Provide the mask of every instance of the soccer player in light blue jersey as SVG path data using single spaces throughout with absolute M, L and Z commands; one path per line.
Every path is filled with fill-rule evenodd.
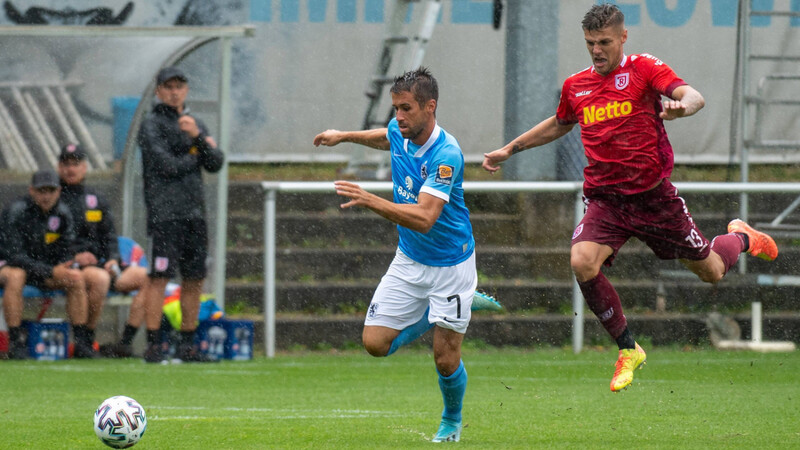
M 434 442 L 459 441 L 462 428 L 462 404 L 467 382 L 467 374 L 461 359 L 461 345 L 471 317 L 471 306 L 477 282 L 472 230 L 462 188 L 464 160 L 458 141 L 437 124 L 435 115 L 438 101 L 438 84 L 428 69 L 421 67 L 396 78 L 391 89 L 392 102 L 396 117 L 390 121 L 387 128 L 347 132 L 328 130 L 314 137 L 314 145 L 334 146 L 342 142 L 351 142 L 391 152 L 393 201 L 389 201 L 362 189 L 358 184 L 346 181 L 335 181 L 336 193 L 350 199 L 340 207 L 362 206 L 397 224 L 400 239 L 395 257 L 375 292 L 368 310 L 362 337 L 364 348 L 373 356 L 387 356 L 423 334 L 434 325 L 433 350 L 444 406 L 440 427 L 433 438 Z

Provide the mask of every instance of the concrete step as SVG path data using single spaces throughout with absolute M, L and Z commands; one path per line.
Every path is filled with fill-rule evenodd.
M 497 346 L 533 347 L 538 346 L 570 346 L 572 342 L 572 317 L 568 315 L 549 314 L 533 316 L 474 316 L 467 331 L 466 340 L 474 340 Z M 364 316 L 350 314 L 324 317 L 313 317 L 293 315 L 278 315 L 276 322 L 276 349 L 283 350 L 302 346 L 310 349 L 351 347 L 360 344 Z M 639 342 L 649 345 L 710 345 L 709 332 L 705 324 L 706 314 L 669 314 L 655 315 L 627 314 L 629 326 Z M 763 315 L 763 340 L 784 340 L 800 342 L 800 314 L 793 313 Z M 613 343 L 594 317 L 587 317 L 584 322 L 584 345 L 601 345 L 613 348 Z M 749 314 L 732 315 L 741 327 L 743 339 L 750 339 L 751 324 Z M 255 340 L 258 350 L 263 351 L 263 318 L 255 316 Z M 428 332 L 419 342 L 430 346 L 432 333 Z
M 748 310 L 752 301 L 761 301 L 765 311 L 797 310 L 796 298 L 800 295 L 800 286 L 760 286 L 749 277 L 739 278 L 733 277 L 714 286 L 694 280 L 667 280 L 615 281 L 614 286 L 620 296 L 625 311 L 656 312 L 661 288 L 666 312 L 690 312 L 719 310 L 728 311 L 741 311 Z M 316 282 L 281 282 L 276 287 L 276 310 L 287 312 L 304 312 L 323 315 L 343 312 L 366 311 L 379 280 L 362 281 Z M 501 282 L 479 282 L 479 289 L 496 296 L 509 314 L 567 313 L 572 310 L 573 285 L 571 281 L 551 281 L 510 280 Z M 262 312 L 264 297 L 263 283 L 230 283 L 226 284 L 226 301 L 228 305 L 237 303 Z
M 355 279 L 379 279 L 385 272 L 395 253 L 395 247 L 313 248 L 280 247 L 276 256 L 276 277 L 284 281 Z M 569 260 L 569 247 L 494 246 L 478 246 L 476 263 L 480 276 L 492 279 L 569 280 L 572 276 Z M 633 241 L 622 248 L 612 267 L 604 269 L 604 273 L 611 278 L 630 279 L 655 279 L 663 270 L 682 270 L 683 266 L 677 261 L 661 261 L 645 246 L 637 241 Z M 257 280 L 263 278 L 263 248 L 234 248 L 228 250 L 227 263 L 227 278 L 232 279 L 250 279 Z M 753 273 L 782 274 L 795 274 L 800 264 L 800 247 L 782 247 L 779 257 L 773 263 L 747 256 L 748 272 Z
M 396 225 L 369 211 L 335 212 L 294 212 L 278 214 L 276 225 L 276 238 L 279 246 L 316 247 L 323 248 L 357 246 L 385 246 L 397 242 Z M 493 213 L 475 213 L 471 215 L 474 235 L 484 245 L 517 245 L 520 241 L 521 220 L 518 215 Z M 262 247 L 264 239 L 263 214 L 240 211 L 234 211 L 229 214 L 228 242 L 235 247 Z
M 312 193 L 308 194 L 286 193 L 278 193 L 276 200 L 276 209 L 280 212 L 315 211 L 339 210 L 339 205 L 343 203 L 342 198 L 336 195 L 331 188 L 331 193 Z M 525 203 L 524 194 L 486 193 L 478 193 L 472 192 L 465 196 L 466 204 L 471 211 L 477 212 L 506 214 L 511 213 L 517 213 Z M 264 195 L 260 182 L 246 181 L 231 181 L 229 185 L 229 211 L 263 211 Z M 541 200 L 551 196 L 557 202 L 562 202 L 562 194 L 537 194 Z M 391 198 L 391 193 L 379 193 L 383 198 Z M 568 198 L 574 198 L 570 194 Z

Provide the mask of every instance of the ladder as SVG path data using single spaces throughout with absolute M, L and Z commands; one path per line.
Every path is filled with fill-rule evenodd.
M 423 61 L 427 44 L 431 37 L 441 10 L 441 0 L 395 0 L 387 25 L 375 71 L 369 81 L 366 94 L 368 101 L 361 129 L 365 130 L 385 127 L 394 115 L 391 105 L 386 103 L 389 88 L 393 81 L 395 75 L 418 68 Z M 364 179 L 388 180 L 391 176 L 390 160 L 388 152 L 366 154 L 369 150 L 360 147 L 354 150 L 347 166 L 342 173 Z M 402 60 L 398 61 L 393 57 L 403 45 L 406 52 Z M 417 4 L 417 8 L 412 8 L 412 4 Z M 381 111 L 386 111 L 385 115 L 381 115 Z
M 42 168 L 57 168 L 60 148 L 67 143 L 81 143 L 89 157 L 87 161 L 89 168 L 106 169 L 107 165 L 100 153 L 86 125 L 78 112 L 67 88 L 80 85 L 77 81 L 43 82 L 13 81 L 0 83 L 0 155 L 7 168 L 22 172 L 32 172 Z
M 761 150 L 786 151 L 800 150 L 800 137 L 766 136 L 764 131 L 769 128 L 770 119 L 790 114 L 795 117 L 800 115 L 800 95 L 786 96 L 791 92 L 800 92 L 800 74 L 796 64 L 800 62 L 800 44 L 789 42 L 782 46 L 770 40 L 768 46 L 756 46 L 751 19 L 768 18 L 777 21 L 774 26 L 785 25 L 788 29 L 790 20 L 800 19 L 800 12 L 780 10 L 753 10 L 753 0 L 740 0 L 738 14 L 736 68 L 731 116 L 731 129 L 730 133 L 732 153 L 741 155 L 741 182 L 749 182 L 749 160 L 752 152 Z M 800 225 L 791 225 L 783 223 L 800 205 L 800 196 L 769 223 L 756 223 L 757 227 L 770 230 L 770 234 L 776 237 L 800 238 Z M 741 195 L 740 216 L 746 221 L 749 206 L 747 193 Z

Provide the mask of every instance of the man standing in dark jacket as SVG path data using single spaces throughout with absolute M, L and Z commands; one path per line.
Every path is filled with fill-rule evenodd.
M 164 360 L 159 335 L 163 297 L 167 283 L 179 270 L 181 275 L 181 309 L 182 313 L 181 338 L 176 358 L 188 362 L 203 362 L 211 360 L 198 352 L 194 345 L 194 338 L 202 289 L 206 271 L 208 239 L 205 219 L 202 171 L 217 172 L 223 167 L 224 157 L 203 123 L 191 115 L 184 103 L 189 92 L 188 79 L 180 69 L 167 66 L 156 75 L 156 95 L 160 102 L 155 105 L 151 113 L 143 122 L 139 131 L 138 142 L 142 151 L 145 202 L 148 216 L 147 224 L 151 245 L 151 260 L 150 282 L 146 296 L 146 316 L 148 348 L 145 354 L 145 361 L 157 363 Z
M 9 329 L 10 347 L 9 356 L 13 359 L 27 359 L 27 348 L 21 330 L 23 307 L 23 289 L 26 283 L 44 289 L 62 289 L 66 291 L 67 303 L 67 314 L 72 327 L 75 342 L 73 356 L 77 358 L 97 358 L 97 352 L 93 350 L 90 333 L 87 324 L 88 310 L 85 284 L 80 270 L 73 267 L 75 254 L 83 250 L 75 235 L 73 218 L 68 208 L 59 201 L 60 191 L 58 174 L 50 170 L 40 170 L 33 175 L 29 195 L 14 202 L 3 211 L 3 243 L 7 260 L 0 273 L 5 282 L 5 291 L 3 297 L 4 314 Z

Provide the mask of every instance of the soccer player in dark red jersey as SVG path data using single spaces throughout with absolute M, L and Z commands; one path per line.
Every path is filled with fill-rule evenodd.
M 585 15 L 582 24 L 586 45 L 592 59 L 592 66 L 568 77 L 564 83 L 557 112 L 501 148 L 484 155 L 483 167 L 492 174 L 499 169 L 499 164 L 518 152 L 548 143 L 564 135 L 579 123 L 588 164 L 584 171 L 585 216 L 573 233 L 570 260 L 572 269 L 589 307 L 619 346 L 619 356 L 610 387 L 613 393 L 626 388 L 633 381 L 633 370 L 644 365 L 646 356 L 628 329 L 618 294 L 601 271 L 602 266 L 611 264 L 621 246 L 632 236 L 642 240 L 660 259 L 678 259 L 702 280 L 711 283 L 717 283 L 737 261 L 740 253 L 745 251 L 762 259 L 774 260 L 779 251 L 772 238 L 736 218 L 728 224 L 728 234 L 718 235 L 710 243 L 697 228 L 682 199 L 669 179 L 673 166 L 673 152 L 662 121 L 693 115 L 705 106 L 703 96 L 675 74 L 672 69 L 657 58 L 649 54 L 627 55 L 622 50 L 627 37 L 623 14 L 614 4 L 593 5 Z

